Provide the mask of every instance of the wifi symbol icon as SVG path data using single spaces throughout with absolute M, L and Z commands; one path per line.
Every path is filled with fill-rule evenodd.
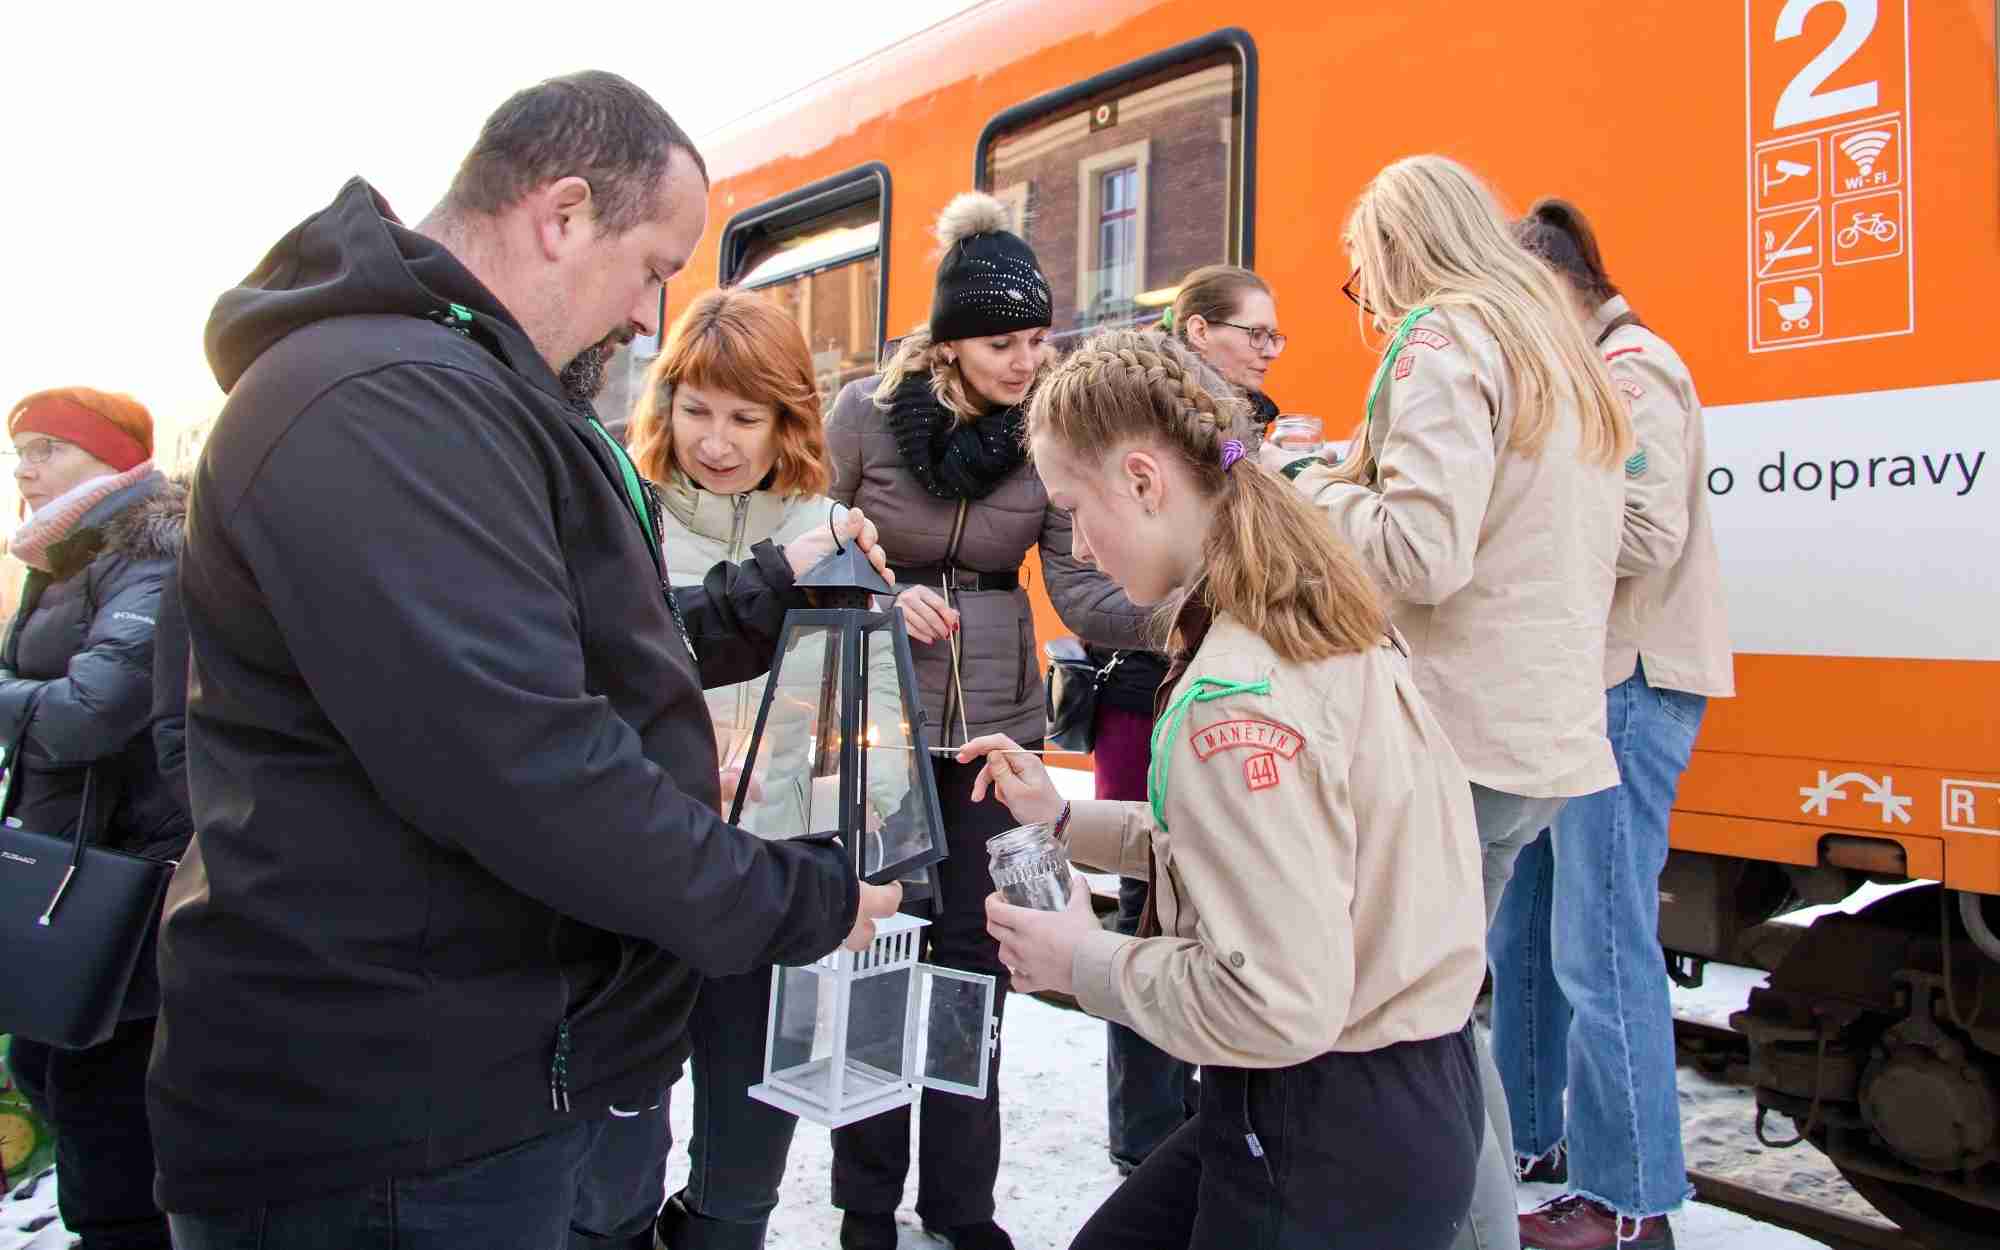
M 1854 133 L 1840 141 L 1839 148 L 1855 165 L 1862 181 L 1870 177 L 1880 156 L 1894 138 L 1894 132 L 1884 129 L 1871 129 Z

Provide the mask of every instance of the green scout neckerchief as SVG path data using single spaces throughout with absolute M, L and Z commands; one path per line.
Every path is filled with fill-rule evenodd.
M 1156 721 L 1151 741 L 1152 755 L 1148 772 L 1148 795 L 1154 820 L 1162 832 L 1168 829 L 1165 807 L 1172 743 L 1177 736 L 1190 704 L 1209 702 L 1237 694 L 1270 695 L 1271 683 L 1269 677 L 1253 682 L 1235 682 L 1206 676 L 1193 678 Z

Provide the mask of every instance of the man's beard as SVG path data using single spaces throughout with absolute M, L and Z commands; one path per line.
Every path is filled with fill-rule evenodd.
M 609 364 L 618 349 L 630 340 L 630 334 L 615 332 L 598 343 L 580 352 L 560 372 L 559 381 L 567 398 L 580 405 L 588 406 L 605 390 L 609 379 Z

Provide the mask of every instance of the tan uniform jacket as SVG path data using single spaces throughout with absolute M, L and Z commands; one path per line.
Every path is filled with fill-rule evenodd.
M 1402 652 L 1389 644 L 1303 666 L 1283 661 L 1258 637 L 1227 617 L 1217 618 L 1174 691 L 1175 698 L 1204 679 L 1269 683 L 1269 693 L 1240 692 L 1193 704 L 1160 752 L 1166 756 L 1165 827 L 1157 826 L 1148 803 L 1076 803 L 1068 837 L 1073 860 L 1096 868 L 1144 877 L 1149 840 L 1157 866 L 1154 895 L 1163 936 L 1141 940 L 1105 931 L 1091 935 L 1072 961 L 1076 995 L 1087 1011 L 1126 1025 L 1169 1053 L 1189 1062 L 1255 1068 L 1285 1067 L 1330 1051 L 1362 1051 L 1456 1032 L 1467 1020 L 1484 971 L 1477 840 L 1467 781 L 1439 723 L 1427 710 Z
M 1494 790 L 1530 797 L 1570 797 L 1607 789 L 1619 780 L 1606 730 L 1602 678 L 1607 623 L 1615 584 L 1623 500 L 1623 472 L 1579 459 L 1580 420 L 1568 407 L 1557 414 L 1537 456 L 1507 449 L 1519 413 L 1517 394 L 1496 341 L 1475 313 L 1440 309 L 1419 321 L 1382 381 L 1366 436 L 1378 463 L 1373 488 L 1335 480 L 1330 466 L 1309 467 L 1295 482 L 1326 514 L 1394 603 L 1394 620 L 1413 649 L 1418 684 L 1455 746 L 1471 779 Z
M 1615 384 L 1627 400 L 1639 446 L 1626 466 L 1625 517 L 1617 568 L 1619 579 L 1610 615 L 1604 680 L 1607 690 L 1632 677 L 1642 657 L 1649 685 L 1712 697 L 1733 696 L 1733 670 L 1716 549 L 1709 514 L 1703 413 L 1690 372 L 1669 344 L 1644 326 L 1629 324 L 1615 330 L 1600 344 Z M 1630 308 L 1620 296 L 1599 307 L 1592 329 L 1594 338 Z

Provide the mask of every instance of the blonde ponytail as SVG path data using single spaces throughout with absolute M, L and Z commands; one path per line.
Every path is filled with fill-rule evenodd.
M 1167 337 L 1120 329 L 1093 336 L 1046 376 L 1030 404 L 1027 432 L 1030 439 L 1048 438 L 1091 465 L 1128 443 L 1147 443 L 1177 457 L 1215 511 L 1203 552 L 1204 577 L 1198 590 L 1213 611 L 1234 617 L 1289 661 L 1306 662 L 1375 646 L 1387 627 L 1382 599 L 1350 550 L 1334 537 L 1323 518 L 1288 485 L 1245 459 L 1224 468 L 1224 447 L 1247 422 L 1244 403 L 1185 347 Z

